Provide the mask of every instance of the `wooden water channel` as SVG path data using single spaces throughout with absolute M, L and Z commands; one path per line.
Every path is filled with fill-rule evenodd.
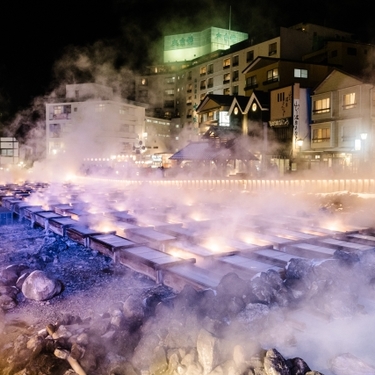
M 223 276 L 230 272 L 234 272 L 244 279 L 250 279 L 262 272 L 273 270 L 283 276 L 286 267 L 291 258 L 322 259 L 331 259 L 337 250 L 352 252 L 358 250 L 365 251 L 375 248 L 375 231 L 370 228 L 357 228 L 349 227 L 334 231 L 319 225 L 319 222 L 301 217 L 281 216 L 276 219 L 256 215 L 252 216 L 253 221 L 249 224 L 249 215 L 243 217 L 245 224 L 237 225 L 231 236 L 224 235 L 220 229 L 226 226 L 226 220 L 210 206 L 211 217 L 207 220 L 197 221 L 187 220 L 185 214 L 193 208 L 187 206 L 183 208 L 184 215 L 177 222 L 175 214 L 173 221 L 168 219 L 168 215 L 151 208 L 147 211 L 147 205 L 142 206 L 141 214 L 124 209 L 116 209 L 116 204 L 108 204 L 109 209 L 96 213 L 90 212 L 90 204 L 77 201 L 49 204 L 47 208 L 40 204 L 32 204 L 27 195 L 17 195 L 11 188 L 3 186 L 1 198 L 1 215 L 7 220 L 0 224 L 8 224 L 14 220 L 27 221 L 32 226 L 39 226 L 60 236 L 68 238 L 123 265 L 148 276 L 157 283 L 162 283 L 178 291 L 188 283 L 198 290 L 217 287 Z M 102 221 L 109 221 L 110 225 L 105 228 L 100 226 Z M 108 199 L 108 194 L 96 199 L 102 201 Z M 22 191 L 22 186 L 17 186 L 17 192 Z M 217 228 L 213 232 L 210 228 Z

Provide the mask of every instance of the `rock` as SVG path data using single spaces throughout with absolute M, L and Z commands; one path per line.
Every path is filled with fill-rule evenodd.
M 26 298 L 41 301 L 47 300 L 52 298 L 60 293 L 62 289 L 62 285 L 60 281 L 49 277 L 42 271 L 33 271 L 25 280 L 22 286 L 22 292 Z
M 340 355 L 339 355 L 333 359 L 330 364 L 330 369 L 334 375 L 375 375 L 375 368 L 367 364 L 355 356 L 349 353 L 345 353 Z
M 125 301 L 123 305 L 123 314 L 125 318 L 126 319 L 133 322 L 141 322 L 144 317 L 144 311 L 142 301 L 138 298 L 134 296 L 129 296 Z
M 287 365 L 286 361 L 280 353 L 275 349 L 271 349 L 267 350 L 266 355 L 264 359 L 264 365 L 265 373 L 268 375 L 291 375 L 291 373 Z
M 15 285 L 19 275 L 16 268 L 11 268 L 7 267 L 7 268 L 0 270 L 0 279 L 4 285 L 11 286 Z
M 164 374 L 168 366 L 165 350 L 162 346 L 157 346 L 159 347 L 156 347 L 152 355 L 150 367 L 149 368 L 150 374 L 156 375 L 160 375 Z
M 197 344 L 196 344 L 199 362 L 203 368 L 203 374 L 205 375 L 211 372 L 214 367 L 218 364 L 217 351 L 217 339 L 211 334 L 205 330 L 201 329 L 198 335 Z
M 216 289 L 218 296 L 222 295 L 229 296 L 234 296 L 242 298 L 246 295 L 247 291 L 247 283 L 242 279 L 235 273 L 229 273 L 223 277 L 220 282 Z
M 5 295 L 0 295 L 0 305 L 1 309 L 5 311 L 8 310 L 12 309 L 17 306 L 17 304 L 15 300 L 11 297 L 7 295 L 3 294 Z
M 289 367 L 291 375 L 305 375 L 306 372 L 311 371 L 311 370 L 304 360 L 298 357 L 292 359 L 288 359 L 286 362 L 288 367 Z

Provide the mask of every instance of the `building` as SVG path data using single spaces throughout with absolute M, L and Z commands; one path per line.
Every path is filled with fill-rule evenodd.
M 278 34 L 274 38 L 256 43 L 251 39 L 245 39 L 224 48 L 220 45 L 212 42 L 215 35 L 214 28 L 197 33 L 197 37 L 207 34 L 206 43 L 194 48 L 190 39 L 190 45 L 188 41 L 191 34 L 178 34 L 165 37 L 164 48 L 164 62 L 147 68 L 144 74 L 136 80 L 136 100 L 149 104 L 148 115 L 162 118 L 171 119 L 171 140 L 177 140 L 175 151 L 189 141 L 196 140 L 199 136 L 199 124 L 196 109 L 207 94 L 240 96 L 251 95 L 247 91 L 253 84 L 246 79 L 245 75 L 249 64 L 261 57 L 266 58 L 301 61 L 306 57 L 306 63 L 318 65 L 323 65 L 324 59 L 317 51 L 324 49 L 326 41 L 345 41 L 352 40 L 351 34 L 346 32 L 310 24 L 301 23 L 288 28 L 281 27 Z M 229 34 L 230 30 L 220 29 L 220 34 Z M 183 40 L 183 48 L 178 44 L 178 40 Z M 269 86 L 264 90 L 268 91 L 273 87 Z M 241 38 L 246 35 L 242 33 Z
M 170 126 L 170 120 L 145 117 L 145 105 L 141 105 L 120 99 L 115 97 L 111 88 L 93 83 L 66 85 L 66 93 L 64 97 L 50 98 L 46 106 L 46 142 L 47 158 L 62 156 L 73 159 L 79 164 L 83 162 L 103 166 L 132 162 L 151 164 L 152 155 L 165 153 L 169 151 Z
M 325 169 L 333 174 L 348 173 L 348 172 L 357 173 L 362 172 L 361 168 L 369 172 L 374 170 L 369 161 L 374 159 L 375 115 L 375 96 L 373 82 L 354 76 L 342 71 L 335 69 L 315 89 L 312 94 L 311 123 L 311 148 L 304 152 L 304 157 L 313 168 Z

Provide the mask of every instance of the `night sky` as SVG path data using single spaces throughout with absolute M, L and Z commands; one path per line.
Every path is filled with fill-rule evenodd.
M 198 31 L 210 26 L 229 27 L 229 9 L 231 9 L 231 29 L 246 32 L 255 40 L 275 36 L 280 26 L 288 27 L 301 22 L 310 22 L 355 33 L 360 37 L 375 42 L 375 4 L 371 1 L 332 0 L 304 2 L 291 0 L 189 0 L 111 0 L 103 1 L 69 0 L 52 2 L 43 0 L 29 1 L 13 0 L 0 2 L 0 114 L 0 124 L 8 121 L 19 111 L 30 106 L 35 98 L 46 95 L 60 84 L 78 82 L 92 79 L 98 74 L 104 75 L 110 70 L 111 80 L 116 80 L 123 72 L 136 71 L 148 62 L 156 61 L 163 35 L 191 31 Z M 362 4 L 359 8 L 353 8 L 353 4 Z

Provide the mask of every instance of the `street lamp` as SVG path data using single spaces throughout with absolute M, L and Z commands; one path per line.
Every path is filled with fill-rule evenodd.
M 303 145 L 303 139 L 299 138 L 296 142 L 296 144 L 299 148 L 299 151 L 300 153 Z

